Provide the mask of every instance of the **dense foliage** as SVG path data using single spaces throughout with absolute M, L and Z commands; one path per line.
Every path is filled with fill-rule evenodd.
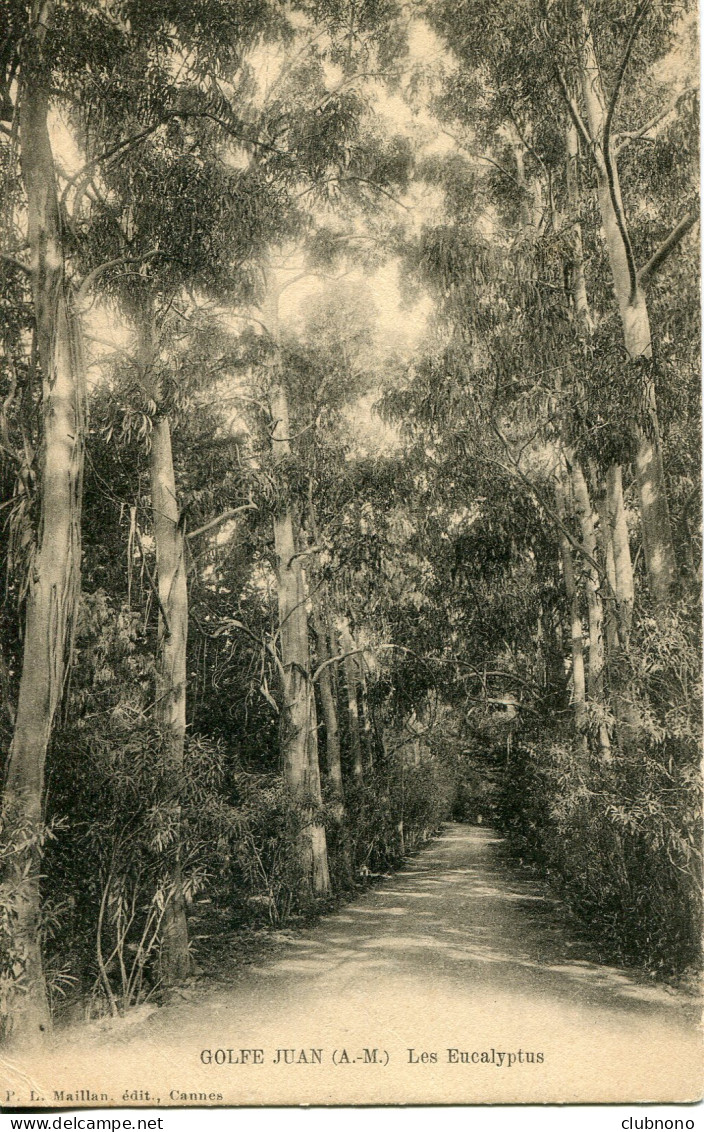
M 288 924 L 325 910 L 412 854 L 447 818 L 494 823 L 519 857 L 543 872 L 588 928 L 602 956 L 678 978 L 698 965 L 701 933 L 699 288 L 696 239 L 697 123 L 692 16 L 686 4 L 590 2 L 379 2 L 135 3 L 74 0 L 48 5 L 12 0 L 0 55 L 2 236 L 0 259 L 0 541 L 5 562 L 0 609 L 0 756 L 5 785 L 0 843 L 0 1014 L 4 1033 L 34 1037 L 60 1014 L 119 1013 L 189 976 L 232 932 Z M 413 47 L 431 41 L 433 64 Z

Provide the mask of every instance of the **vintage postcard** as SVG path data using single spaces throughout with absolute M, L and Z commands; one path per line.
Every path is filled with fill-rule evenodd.
M 0 541 L 5 565 L 0 580 L 0 1107 L 6 1110 L 314 1105 L 693 1102 L 704 1093 L 701 1031 L 701 491 L 698 12 L 685 0 L 0 0 Z

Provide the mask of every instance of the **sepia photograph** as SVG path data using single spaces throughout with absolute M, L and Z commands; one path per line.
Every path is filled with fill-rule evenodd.
M 274 1106 L 681 1105 L 702 1100 L 702 537 L 699 164 L 699 21 L 695 0 L 0 0 L 0 1112 L 148 1109 L 142 1128 L 165 1128 L 158 1110 Z

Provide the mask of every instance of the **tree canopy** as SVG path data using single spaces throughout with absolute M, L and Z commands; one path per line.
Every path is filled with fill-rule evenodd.
M 37 1039 L 78 1004 L 114 1015 L 186 978 L 218 931 L 295 922 L 327 909 L 409 855 L 449 817 L 494 823 L 515 853 L 549 876 L 592 933 L 599 955 L 681 979 L 699 962 L 701 837 L 700 726 L 700 393 L 696 25 L 688 3 L 598 0 L 476 2 L 158 0 L 4 0 L 0 52 L 2 239 L 0 250 L 0 539 L 5 556 L 0 612 L 0 731 L 4 788 L 0 842 L 0 1019 L 5 1036 Z

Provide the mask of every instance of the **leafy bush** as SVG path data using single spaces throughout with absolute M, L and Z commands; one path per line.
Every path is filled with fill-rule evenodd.
M 378 763 L 363 784 L 347 787 L 347 809 L 353 817 L 351 832 L 353 860 L 357 877 L 383 872 L 398 865 L 406 855 L 413 853 L 438 829 L 449 814 L 454 793 L 454 780 L 446 767 L 435 759 L 429 749 L 420 752 L 418 762 L 409 762 L 398 756 Z
M 61 830 L 46 849 L 44 864 L 45 909 L 51 905 L 54 924 L 47 945 L 48 964 L 56 964 L 60 955 L 71 955 L 71 968 L 61 978 L 75 980 L 76 991 L 93 997 L 96 1010 L 122 1011 L 152 992 L 159 982 L 160 928 L 174 895 L 173 878 L 178 865 L 187 902 L 222 868 L 235 822 L 220 793 L 224 774 L 223 751 L 217 744 L 189 736 L 183 768 L 174 767 L 166 740 L 148 709 L 153 686 L 153 662 L 138 614 L 113 610 L 105 595 L 100 592 L 83 598 L 77 642 L 77 661 L 66 721 L 56 734 L 51 753 L 48 793 L 49 819 L 61 821 Z
M 27 955 L 18 944 L 15 924 L 21 914 L 19 885 L 24 879 L 25 855 L 28 847 L 36 860 L 40 859 L 48 844 L 56 835 L 60 822 L 38 828 L 18 820 L 13 804 L 5 800 L 0 815 L 0 1041 L 10 1035 L 8 1026 L 20 1000 L 27 992 Z M 47 981 L 49 993 L 60 988 L 60 973 L 49 970 Z M 46 938 L 51 921 L 50 908 L 45 906 L 40 931 L 42 939 Z
M 543 866 L 611 958 L 644 966 L 665 976 L 681 975 L 701 960 L 702 785 L 699 762 L 698 651 L 692 641 L 692 621 L 679 613 L 662 629 L 649 620 L 641 623 L 631 647 L 629 680 L 615 701 L 611 757 L 593 753 L 584 761 L 567 740 L 517 747 L 505 773 L 498 815 L 499 824 L 518 852 Z
M 243 922 L 265 921 L 275 925 L 283 925 L 296 915 L 310 911 L 310 896 L 296 848 L 305 823 L 312 820 L 325 822 L 325 814 L 294 799 L 280 776 L 249 773 L 237 768 L 230 776 L 232 838 L 225 890 L 219 894 L 235 914 L 239 910 Z

